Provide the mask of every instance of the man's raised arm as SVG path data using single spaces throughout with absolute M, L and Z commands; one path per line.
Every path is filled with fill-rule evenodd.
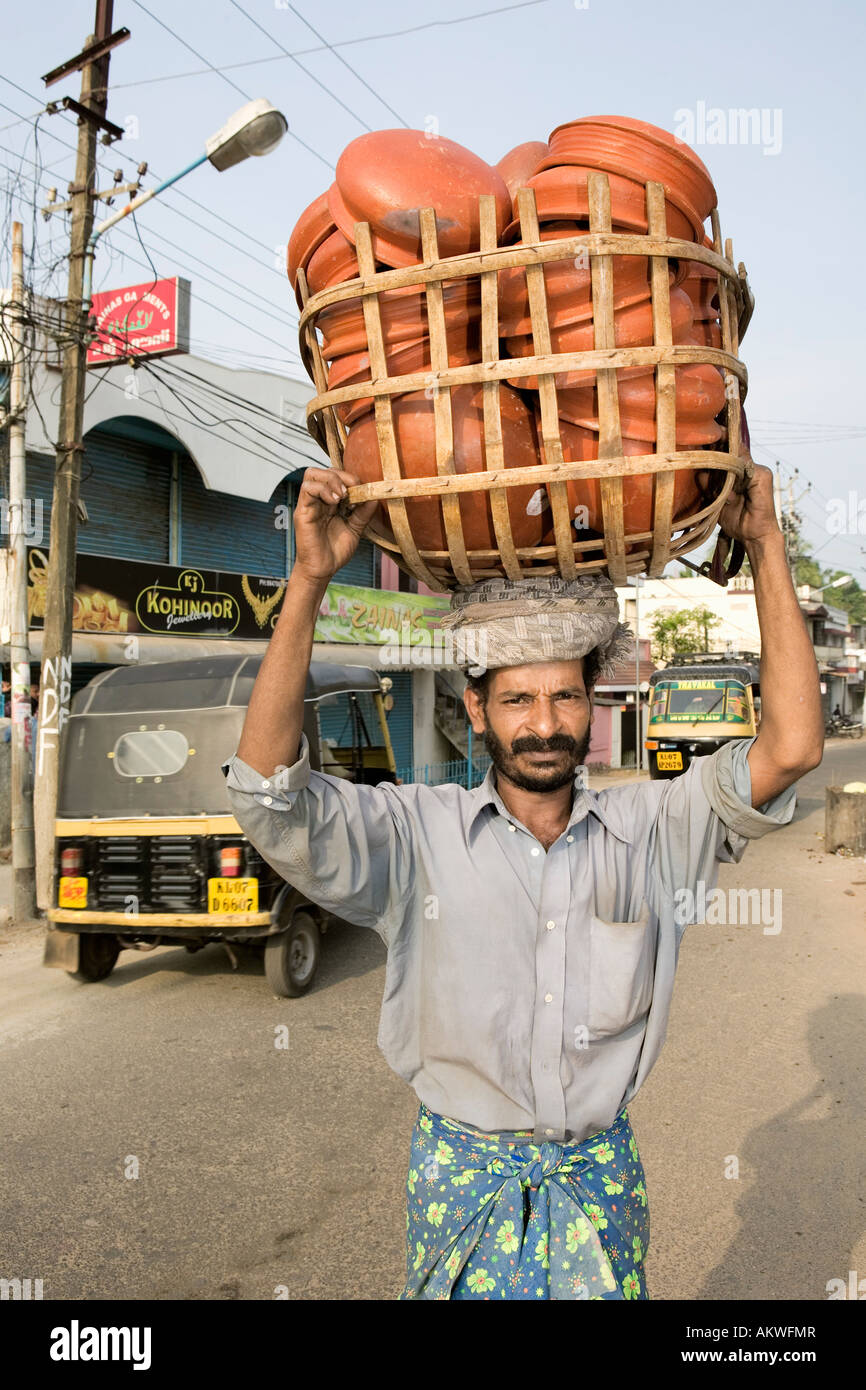
M 762 707 L 760 728 L 748 754 L 753 807 L 762 806 L 820 763 L 823 753 L 823 720 L 817 662 L 789 572 L 782 532 L 777 521 L 773 500 L 773 477 L 770 469 L 757 465 L 743 494 L 732 494 L 718 520 L 727 534 L 743 541 L 752 571 L 761 636 L 760 681 Z
M 293 765 L 298 758 L 303 722 L 303 704 L 318 612 L 327 587 L 335 572 L 351 559 L 377 503 L 370 502 L 357 507 L 345 518 L 337 512 L 349 486 L 357 484 L 355 476 L 337 469 L 311 468 L 305 471 L 294 516 L 296 555 L 282 608 L 252 692 L 236 756 L 268 779 L 277 768 Z

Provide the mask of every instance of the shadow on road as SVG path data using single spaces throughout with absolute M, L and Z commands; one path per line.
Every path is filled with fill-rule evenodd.
M 811 1059 L 821 1078 L 806 1096 L 750 1133 L 739 1157 L 742 1177 L 755 1179 L 735 1207 L 741 1222 L 740 1230 L 696 1294 L 699 1299 L 827 1299 L 827 1281 L 839 1278 L 847 1283 L 854 1248 L 866 1224 L 860 1159 L 866 1111 L 862 1072 L 862 1040 L 866 1026 L 866 997 L 854 994 L 837 997 L 810 1015 L 807 1034 Z
M 157 949 L 152 952 L 140 953 L 127 949 L 123 950 L 111 975 L 100 983 L 100 988 L 119 989 L 158 973 L 169 973 L 194 980 L 214 976 L 232 975 L 236 978 L 260 978 L 264 990 L 270 991 L 264 978 L 263 947 L 232 945 L 237 961 L 237 969 L 233 969 L 228 953 L 220 943 L 210 943 L 199 951 L 191 953 L 181 946 Z M 344 980 L 364 975 L 384 964 L 386 954 L 384 945 L 374 931 L 339 922 L 331 926 L 323 937 L 319 968 L 309 996 L 336 985 Z

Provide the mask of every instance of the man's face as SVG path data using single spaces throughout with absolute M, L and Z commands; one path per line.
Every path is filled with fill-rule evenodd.
M 514 666 L 491 672 L 486 703 L 468 688 L 463 696 L 474 732 L 482 735 L 497 773 L 524 790 L 539 792 L 555 791 L 573 781 L 576 768 L 584 762 L 591 738 L 592 698 L 585 690 L 581 660 Z

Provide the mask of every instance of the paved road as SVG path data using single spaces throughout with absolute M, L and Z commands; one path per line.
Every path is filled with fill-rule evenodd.
M 390 1073 L 375 1044 L 385 951 L 372 933 L 344 927 L 330 935 L 317 988 L 301 1001 L 273 999 L 255 957 L 245 957 L 236 973 L 216 945 L 194 956 L 172 948 L 141 957 L 127 952 L 108 982 L 85 987 L 41 966 L 41 932 L 3 933 L 0 954 L 0 1122 L 2 1129 L 0 1275 L 43 1278 L 46 1298 L 264 1299 L 283 1286 L 291 1298 L 393 1298 L 401 1286 L 405 1219 L 404 1176 L 416 1106 L 411 1090 Z M 720 886 L 782 889 L 782 931 L 765 935 L 760 925 L 693 927 L 685 939 L 666 1049 L 631 1111 L 647 1173 L 652 1222 L 648 1279 L 653 1298 L 823 1299 L 828 1280 L 866 1269 L 866 1200 L 863 1193 L 866 861 L 822 854 L 824 786 L 866 777 L 866 746 L 833 739 L 821 768 L 802 781 L 793 825 L 749 847 L 740 866 L 722 866 Z M 288 1026 L 288 1048 L 274 1047 L 279 1025 Z

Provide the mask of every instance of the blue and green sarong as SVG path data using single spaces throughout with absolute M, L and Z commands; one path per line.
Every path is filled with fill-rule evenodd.
M 649 1241 L 649 1215 L 644 1171 L 625 1109 L 611 1126 L 578 1143 L 534 1142 L 532 1131 L 486 1134 L 431 1111 L 422 1102 L 413 1134 L 407 1188 L 407 1281 L 400 1299 L 648 1300 L 643 1264 Z

